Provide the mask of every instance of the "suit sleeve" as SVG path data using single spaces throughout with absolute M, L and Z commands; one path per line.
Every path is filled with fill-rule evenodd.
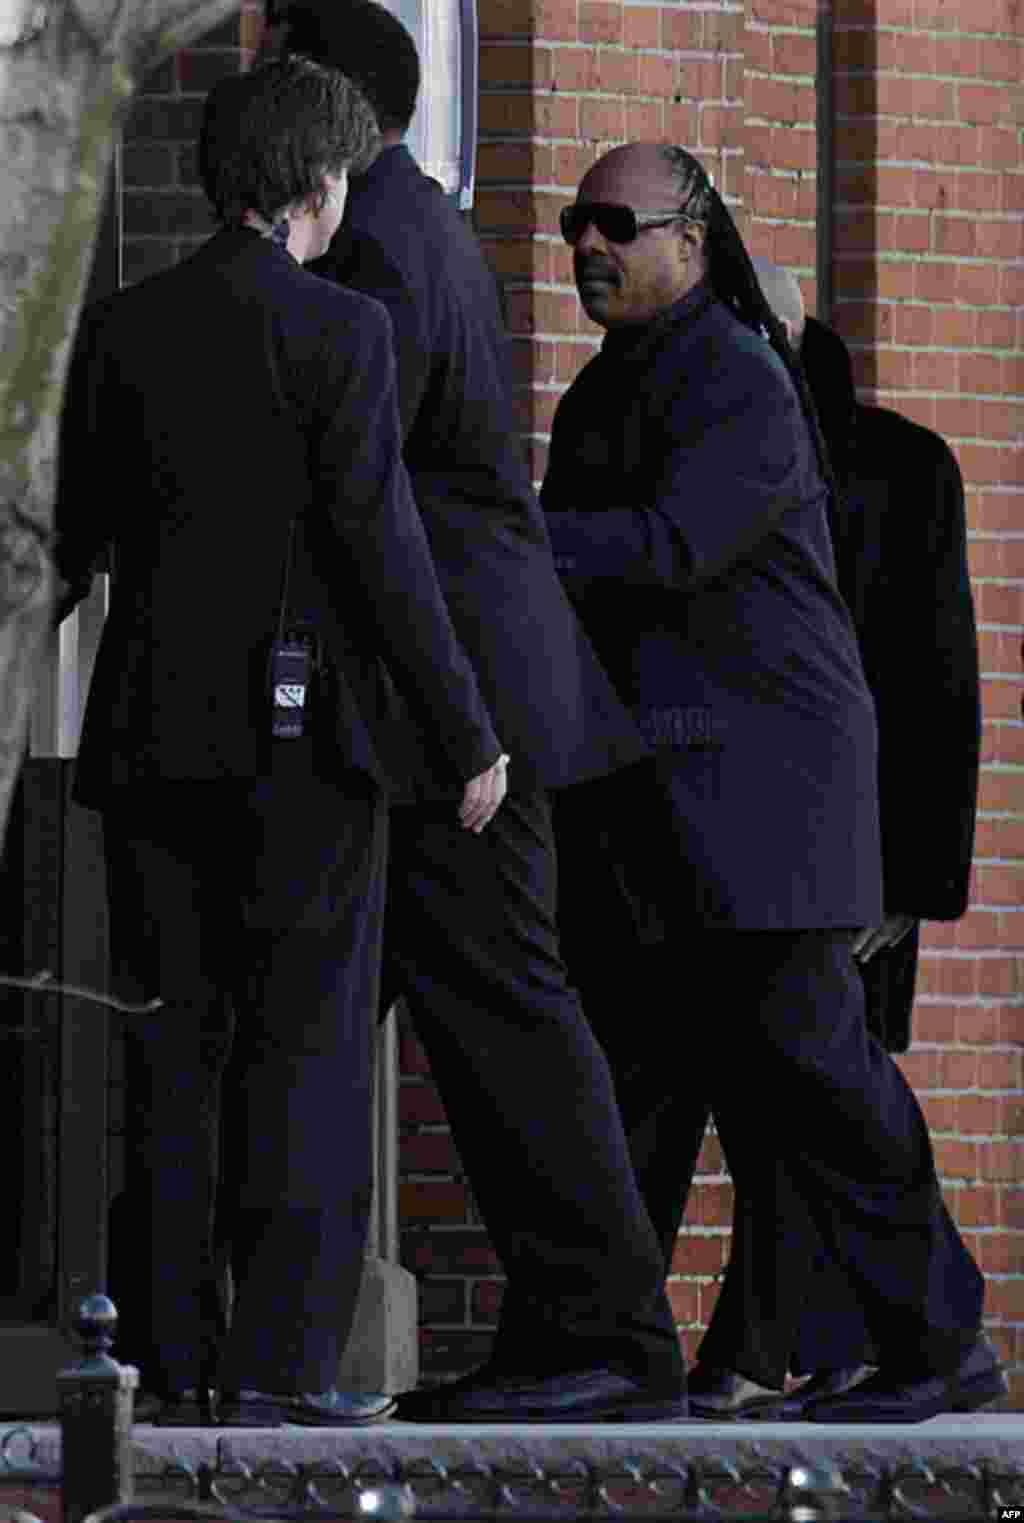
M 338 535 L 351 560 L 387 662 L 404 695 L 465 781 L 492 766 L 501 750 L 469 662 L 457 642 L 402 459 L 390 325 L 386 314 L 367 303 L 358 336 L 347 326 L 344 344 L 328 341 L 324 353 L 325 367 L 345 356 L 347 371 L 334 377 L 334 406 L 328 408 L 315 459 L 316 476 Z
M 392 337 L 397 365 L 397 397 L 403 442 L 407 438 L 418 413 L 429 381 L 431 344 L 424 327 L 421 304 L 414 299 L 402 272 L 377 240 L 364 233 L 351 236 L 330 268 L 331 275 L 341 283 L 375 299 L 385 306 L 391 319 Z
M 879 734 L 879 786 L 886 911 L 934 919 L 955 919 L 966 910 L 976 814 L 981 719 L 976 628 L 966 554 L 966 523 L 962 478 L 954 455 L 939 439 L 930 458 L 913 451 L 915 481 L 911 488 L 905 463 L 898 481 L 908 486 L 906 500 L 889 504 L 899 533 L 883 543 L 880 587 L 888 603 L 874 599 L 870 615 L 875 627 L 864 628 L 865 668 L 877 704 Z
M 572 485 L 563 459 L 549 488 L 546 480 L 543 498 L 556 564 L 562 574 L 587 581 L 609 578 L 628 583 L 679 589 L 719 574 L 752 549 L 799 500 L 804 471 L 799 432 L 805 428 L 796 395 L 786 378 L 767 361 L 763 364 L 745 351 L 730 372 L 708 375 L 706 387 L 685 390 L 672 400 L 666 412 L 668 444 L 650 501 L 589 511 L 584 504 L 563 507 Z

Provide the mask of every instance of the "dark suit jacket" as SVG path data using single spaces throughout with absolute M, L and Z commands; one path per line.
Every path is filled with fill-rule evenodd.
M 645 755 L 645 745 L 600 668 L 555 572 L 543 516 L 531 487 L 510 401 L 507 348 L 493 280 L 474 238 L 437 183 L 422 173 L 404 145 L 385 149 L 365 176 L 352 179 L 343 226 L 317 271 L 380 299 L 391 313 L 396 345 L 405 460 L 455 628 L 471 660 L 503 745 L 512 756 L 511 785 L 556 787 L 607 772 Z M 415 767 L 418 787 L 430 794 L 441 778 L 429 747 Z
M 300 516 L 288 614 L 313 622 L 324 640 L 336 678 L 321 730 L 322 766 L 357 768 L 382 786 L 390 782 L 394 697 L 382 655 L 458 775 L 467 780 L 493 762 L 500 749 L 473 676 L 451 628 L 401 460 L 389 318 L 377 304 L 319 281 L 269 240 L 239 228 L 220 232 L 188 260 L 119 294 L 87 312 L 80 329 L 65 406 L 57 514 L 59 571 L 80 588 L 101 546 L 112 542 L 117 563 L 113 604 L 99 650 L 76 774 L 81 801 L 102 807 L 118 789 L 161 779 L 251 778 L 266 771 L 270 753 L 265 651 L 278 611 L 290 515 Z
M 881 904 L 874 717 L 848 613 L 836 589 L 825 493 L 793 384 L 767 343 L 740 323 L 703 283 L 648 328 L 611 334 L 559 403 L 552 432 L 549 468 L 542 495 L 558 563 L 576 589 L 585 624 L 613 678 L 656 748 L 665 813 L 661 830 L 652 822 L 643 848 L 648 864 L 661 857 L 663 915 L 740 928 L 857 927 L 876 918 Z
M 953 453 L 938 435 L 888 409 L 856 404 L 849 356 L 839 336 L 809 318 L 801 357 L 834 455 L 842 464 L 845 488 L 835 507 L 833 526 L 839 587 L 852 613 L 879 727 L 879 782 L 885 911 L 927 919 L 956 920 L 967 908 L 976 809 L 981 727 L 977 642 L 966 552 L 966 521 L 962 477 Z M 864 969 L 870 1026 L 893 1051 L 908 1047 L 919 941 L 916 929 L 895 947 L 878 952 Z

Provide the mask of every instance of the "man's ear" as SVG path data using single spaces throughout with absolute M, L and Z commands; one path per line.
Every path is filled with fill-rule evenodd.
M 681 235 L 687 247 L 687 253 L 691 256 L 695 253 L 704 253 L 705 230 L 702 224 L 695 222 L 682 222 L 681 227 Z

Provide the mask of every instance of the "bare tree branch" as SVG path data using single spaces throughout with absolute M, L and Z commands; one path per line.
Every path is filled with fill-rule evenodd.
M 64 997 L 73 997 L 111 1008 L 128 1015 L 149 1015 L 163 1008 L 165 1003 L 162 998 L 157 997 L 147 1002 L 141 1003 L 128 1002 L 92 988 L 65 983 L 55 979 L 49 970 L 44 970 L 27 977 L 0 975 L 0 986 L 20 989 L 34 993 L 53 994 Z

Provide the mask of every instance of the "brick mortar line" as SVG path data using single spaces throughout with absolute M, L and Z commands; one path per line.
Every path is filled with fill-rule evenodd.
M 989 173 L 1015 176 L 1022 173 L 1021 167 L 1016 165 L 998 169 L 980 160 L 964 164 L 950 160 L 917 158 L 910 160 L 887 157 L 883 154 L 876 154 L 869 158 L 855 158 L 845 159 L 837 163 L 837 168 L 866 165 L 877 166 L 899 165 L 936 171 L 941 170 L 943 174 L 953 174 L 958 172 Z M 859 116 L 836 119 L 838 126 L 858 126 L 880 120 L 877 116 Z M 969 125 L 962 122 L 946 122 L 938 125 L 945 127 L 964 127 Z M 937 125 L 905 121 L 901 125 Z
M 834 206 L 834 211 L 858 212 L 866 210 L 922 218 L 935 216 L 974 222 L 1003 223 L 1011 225 L 1024 221 L 1024 213 L 1010 210 L 969 210 L 958 208 L 945 208 L 909 206 L 904 203 L 872 201 L 837 201 Z M 964 257 L 1003 257 L 1006 263 L 1017 263 L 1020 255 L 1008 256 L 959 256 Z
M 902 203 L 890 203 L 874 201 L 837 201 L 833 204 L 836 212 L 861 212 L 865 210 L 921 218 L 936 216 L 975 222 L 1005 223 L 1011 225 L 1024 221 L 1024 213 L 1013 211 L 974 211 L 957 208 L 940 209 L 932 207 L 909 206 Z M 1000 258 L 1007 263 L 1017 263 L 1020 256 L 976 256 L 958 256 L 958 258 Z
M 699 102 L 719 107 L 725 104 L 736 110 L 744 104 L 742 97 L 688 95 L 684 93 L 672 96 L 643 94 L 639 91 L 605 90 L 582 87 L 570 88 L 527 88 L 498 86 L 486 91 L 481 90 L 481 98 L 492 98 L 512 95 L 518 98 L 544 100 L 552 98 L 573 100 L 599 98 L 617 99 L 627 101 L 654 99 L 672 104 L 688 104 Z M 481 141 L 489 141 L 489 136 L 482 134 Z
M 662 54 L 683 60 L 697 59 L 726 62 L 735 59 L 745 59 L 744 49 L 725 50 L 714 48 L 689 48 L 681 49 L 641 44 L 631 44 L 605 41 L 557 38 L 540 38 L 532 39 L 511 37 L 497 40 L 492 45 L 482 41 L 481 46 L 518 47 L 529 46 L 531 52 L 549 48 L 552 52 L 603 49 L 618 53 L 645 54 L 649 53 Z M 766 76 L 787 78 L 790 76 Z
M 938 84 L 1012 90 L 1017 88 L 1015 80 L 974 75 L 935 73 L 917 70 L 905 70 L 896 68 L 858 69 L 846 69 L 836 72 L 836 80 L 875 79 L 917 81 Z M 770 78 L 777 78 L 777 75 L 766 75 Z
M 899 35 L 914 39 L 925 37 L 946 40 L 997 40 L 1016 44 L 1018 40 L 1016 32 L 974 32 L 964 29 L 934 28 L 913 25 L 909 27 L 890 23 L 863 23 L 853 22 L 843 23 L 836 20 L 834 27 L 834 35 L 848 35 L 853 33 Z
M 480 143 L 509 144 L 519 145 L 526 143 L 541 147 L 558 146 L 580 147 L 580 141 L 578 137 L 546 135 L 530 131 L 514 136 L 508 136 L 496 133 L 481 132 Z M 745 155 L 745 148 L 730 145 L 720 146 L 697 151 L 713 152 L 731 159 L 740 158 Z
M 789 131 L 816 132 L 816 123 L 812 116 L 805 120 L 793 121 L 783 118 L 768 118 L 753 115 L 744 117 L 744 127 L 779 127 Z
M 940 172 L 945 176 L 950 176 L 958 172 L 996 174 L 1019 176 L 1022 171 L 1020 167 L 993 168 L 991 164 L 981 159 L 972 160 L 967 163 L 939 158 L 926 160 L 919 158 L 908 160 L 888 157 L 884 154 L 875 153 L 870 157 L 852 157 L 837 165 L 837 170 L 841 168 L 870 166 L 875 167 L 907 166 L 918 169 Z M 894 124 L 902 128 L 914 128 L 921 126 L 937 131 L 943 128 L 963 128 L 970 129 L 970 125 L 962 122 L 922 122 L 909 119 L 902 119 Z M 873 116 L 846 119 L 845 125 L 858 125 L 883 120 Z M 885 119 L 887 126 L 890 119 Z

